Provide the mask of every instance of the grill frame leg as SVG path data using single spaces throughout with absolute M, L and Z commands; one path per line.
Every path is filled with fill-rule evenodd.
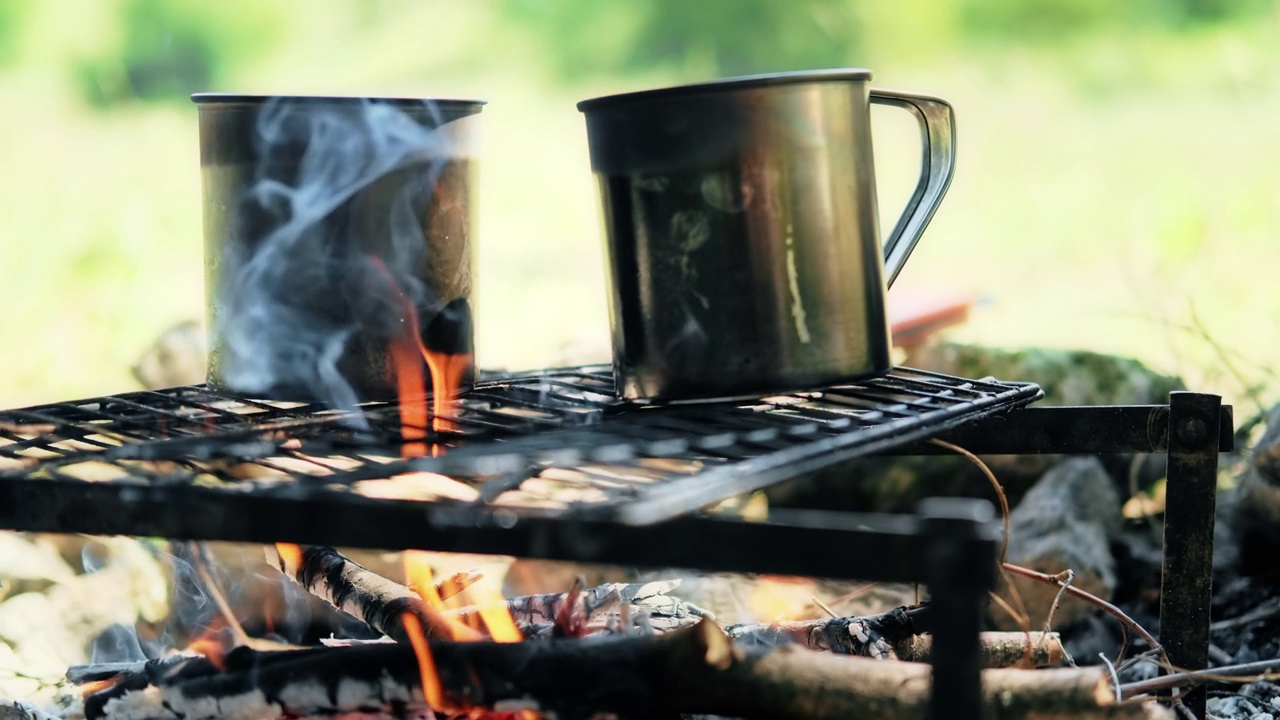
M 930 604 L 933 616 L 932 680 L 929 715 L 934 720 L 981 720 L 983 712 L 983 698 L 981 684 L 980 635 L 984 602 L 988 591 L 995 587 L 997 532 L 992 523 L 994 509 L 988 502 L 953 498 L 935 498 L 920 502 L 919 511 L 928 540 L 925 575 L 930 592 Z
M 1208 666 L 1209 626 L 1211 619 L 1213 538 L 1215 520 L 1221 410 L 1221 396 L 1190 392 L 1173 392 L 1170 397 L 1166 501 L 1160 608 L 1160 641 L 1173 665 L 1186 669 L 1203 669 Z M 1207 694 L 1203 687 L 1183 695 L 1183 703 L 1198 717 L 1205 717 Z

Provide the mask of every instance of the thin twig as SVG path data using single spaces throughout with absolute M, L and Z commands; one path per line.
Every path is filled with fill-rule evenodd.
M 1200 720 L 1196 715 L 1179 700 L 1176 700 L 1172 705 L 1173 708 L 1182 720 Z
M 838 616 L 835 612 L 818 598 L 815 596 L 811 598 L 812 602 L 820 608 L 832 618 L 837 618 Z
M 1060 583 L 1060 588 L 1053 601 L 1047 613 L 1044 629 L 1046 635 L 1052 631 L 1052 622 L 1059 608 L 1063 598 L 1074 579 L 1075 575 L 1071 568 L 1061 572 L 1054 576 L 1056 580 Z
M 1117 671 L 1112 662 L 1106 657 L 1105 653 L 1099 652 L 1098 655 L 1101 659 L 1107 668 L 1113 685 L 1113 689 L 1115 693 L 1115 697 L 1118 701 L 1121 696 L 1121 687 Z
M 862 597 L 876 589 L 880 583 L 870 583 L 859 587 L 854 590 L 831 601 L 831 606 L 839 606 L 848 603 L 855 599 Z
M 1221 648 L 1211 643 L 1208 649 L 1209 660 L 1219 666 L 1223 666 L 1230 665 L 1235 658 Z
M 1278 675 L 1273 671 L 1280 668 L 1280 657 L 1266 660 L 1211 669 L 1173 673 L 1149 679 L 1121 685 L 1122 698 L 1126 699 L 1144 694 L 1177 688 L 1183 688 L 1211 682 L 1234 683 L 1245 683 L 1273 679 Z
M 1115 605 L 1073 585 L 1067 588 L 1067 592 L 1097 607 L 1118 620 L 1145 640 L 1152 649 L 1158 652 L 1161 662 L 1167 667 L 1171 667 L 1161 645 L 1154 636 Z M 1050 575 L 1010 563 L 1002 565 L 1008 572 L 1045 583 L 1059 585 L 1061 584 L 1054 575 Z
M 1075 577 L 1073 570 L 1069 568 L 1056 576 L 1061 580 L 1061 587 L 1055 597 L 1047 613 L 1042 639 L 1042 643 L 1046 641 L 1052 631 L 1052 623 L 1068 587 L 1070 587 Z M 1067 654 L 1064 647 L 1064 654 L 1066 659 L 1070 666 L 1075 667 L 1076 663 L 1068 652 Z
M 1007 611 L 1027 636 L 1027 654 L 1032 652 L 1030 639 L 1031 627 L 1029 614 L 1017 588 L 1004 573 L 1008 549 L 1011 539 L 1011 512 L 1007 496 L 1002 485 L 988 465 L 974 453 L 960 446 L 938 439 L 930 439 L 930 443 L 961 455 L 975 465 L 988 481 L 996 496 L 1000 507 L 1003 529 L 1003 538 L 998 557 L 997 569 L 1000 573 L 1017 611 L 1011 610 L 1007 604 L 1002 601 L 998 603 Z
M 1218 631 L 1240 627 L 1271 618 L 1280 615 L 1280 605 L 1276 605 L 1268 608 L 1257 608 L 1250 612 L 1235 618 L 1215 622 L 1210 625 L 1210 631 Z
M 1193 327 L 1200 336 L 1214 351 L 1220 363 L 1239 384 L 1244 392 L 1255 405 L 1260 413 L 1266 413 L 1266 405 L 1259 393 L 1259 384 L 1250 382 L 1234 363 L 1225 349 L 1209 332 L 1197 313 L 1194 301 L 1189 301 L 1189 313 Z
M 205 587 L 206 591 L 213 600 L 226 621 L 231 632 L 235 646 L 242 646 L 251 644 L 250 637 L 236 617 L 229 603 L 222 592 L 220 586 L 212 575 L 211 569 L 213 562 L 205 543 L 197 542 L 186 543 L 191 563 Z
M 1007 497 L 1002 486 L 988 466 L 975 454 L 964 448 L 949 442 L 937 439 L 930 439 L 930 443 L 961 455 L 969 460 L 984 474 L 994 490 L 1000 507 L 1003 526 L 1003 541 L 1001 545 L 998 560 L 1001 565 L 1005 564 L 1010 538 L 1011 529 L 1010 508 Z
M 1149 661 L 1159 664 L 1159 653 L 1154 650 L 1149 650 L 1135 655 L 1117 666 L 1119 672 L 1124 672 L 1142 662 Z M 1122 626 L 1122 630 L 1127 640 L 1128 634 L 1127 629 Z

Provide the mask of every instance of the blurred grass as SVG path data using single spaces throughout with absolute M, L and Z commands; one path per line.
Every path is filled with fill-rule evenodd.
M 1079 347 L 1132 355 L 1239 403 L 1280 356 L 1275 320 L 1280 311 L 1280 122 L 1280 25 L 1272 14 L 1185 30 L 1096 30 L 1049 45 L 991 39 L 961 47 L 928 41 L 950 19 L 913 0 L 897 11 L 867 10 L 867 44 L 848 64 L 873 66 L 880 85 L 937 93 L 957 107 L 960 156 L 957 180 L 893 292 L 932 287 L 967 290 L 991 299 L 956 336 L 992 344 Z M 102 14 L 68 0 L 50 0 L 25 23 L 18 60 L 0 71 L 1 131 L 0 226 L 0 407 L 134 389 L 129 365 L 166 325 L 203 315 L 203 280 L 195 112 L 186 103 L 126 104 L 98 110 L 79 98 L 76 77 L 63 69 L 116 37 Z M 299 0 L 276 4 L 280 23 L 271 48 L 256 48 L 229 67 L 211 90 L 479 96 L 488 98 L 479 192 L 477 342 L 483 366 L 517 368 L 607 358 L 607 326 L 597 208 L 577 100 L 602 93 L 701 78 L 686 64 L 621 75 L 559 80 L 545 51 L 492 3 L 331 3 L 319 14 Z M 891 227 L 917 163 L 911 124 L 887 111 L 875 114 L 884 227 Z

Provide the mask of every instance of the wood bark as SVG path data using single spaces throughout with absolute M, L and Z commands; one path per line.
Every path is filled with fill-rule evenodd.
M 507 644 L 432 642 L 430 648 L 447 703 L 454 712 L 473 707 L 503 709 L 532 708 L 567 718 L 584 718 L 607 711 L 625 718 L 658 718 L 681 714 L 709 714 L 732 717 L 819 720 L 853 717 L 892 720 L 927 717 L 930 667 L 919 663 L 887 662 L 806 651 L 796 646 L 746 648 L 736 644 L 714 622 L 707 621 L 666 635 L 554 640 Z M 85 698 L 87 720 L 209 720 L 231 716 L 269 719 L 329 716 L 345 713 L 405 715 L 425 707 L 415 655 L 407 644 L 383 643 L 359 646 L 270 653 L 241 648 L 227 656 L 225 673 L 197 657 L 162 672 L 127 677 Z M 1055 670 L 986 670 L 982 675 L 987 718 L 1146 717 L 1148 710 L 1140 705 L 1117 705 L 1106 672 L 1097 668 Z
M 302 546 L 302 564 L 295 565 L 270 547 L 266 549 L 268 561 L 309 592 L 397 641 L 407 641 L 402 622 L 403 613 L 410 612 L 419 618 L 429 637 L 448 638 L 458 619 L 464 624 L 478 626 L 473 617 L 480 609 L 465 607 L 439 612 L 432 612 L 413 590 L 367 569 L 328 546 Z M 706 615 L 704 611 L 667 594 L 680 585 L 678 581 L 639 583 L 611 583 L 582 591 L 577 610 L 584 617 L 588 630 L 621 629 L 624 617 L 634 619 L 643 618 L 651 629 L 661 632 L 689 625 Z M 525 596 L 507 600 L 507 609 L 528 637 L 547 637 L 553 635 L 555 615 L 567 598 L 565 592 Z
M 910 609 L 900 608 L 879 615 L 764 624 L 746 623 L 723 626 L 726 634 L 741 645 L 774 647 L 794 643 L 807 649 L 876 658 L 927 661 L 931 642 L 919 633 L 926 629 L 928 607 Z M 267 551 L 280 570 L 313 593 L 400 642 L 405 639 L 399 614 L 408 611 L 427 618 L 426 607 L 412 590 L 367 570 L 329 547 L 304 546 L 302 567 L 294 567 L 272 549 Z M 611 583 L 582 591 L 577 598 L 587 632 L 628 632 L 623 618 L 643 618 L 642 629 L 659 633 L 692 626 L 707 615 L 704 611 L 667 594 L 678 587 L 679 581 L 624 584 Z M 1040 667 L 1060 663 L 1064 654 L 1056 633 L 983 633 L 983 667 Z M 527 638 L 550 638 L 559 634 L 553 619 L 571 594 L 555 593 L 508 599 L 507 606 Z M 444 612 L 445 616 L 464 618 L 478 610 L 466 607 Z

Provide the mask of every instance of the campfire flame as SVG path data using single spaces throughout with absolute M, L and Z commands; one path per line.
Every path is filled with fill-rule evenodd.
M 391 340 L 389 347 L 389 356 L 393 365 L 400 405 L 402 444 L 401 452 L 404 459 L 426 455 L 426 444 L 420 441 L 426 437 L 428 418 L 427 407 L 423 395 L 425 384 L 421 361 L 412 341 L 406 337 L 399 337 Z
M 428 553 L 411 550 L 402 553 L 407 585 L 417 593 L 430 610 L 441 613 L 440 617 L 446 621 L 453 640 L 466 642 L 478 639 L 476 630 L 449 616 L 438 591 Z M 407 613 L 401 618 L 416 655 L 425 696 L 432 709 L 445 709 L 443 689 L 422 625 L 417 616 Z M 524 638 L 500 593 L 493 593 L 496 597 L 486 598 L 481 602 L 477 613 L 489 637 L 498 642 L 521 642 Z M 521 711 L 517 713 L 497 713 L 475 709 L 467 715 L 476 720 L 496 720 L 500 718 L 517 718 L 521 720 L 538 720 L 540 715 L 531 711 Z M 467 591 L 476 592 L 483 585 L 472 585 Z M 463 617 L 473 620 L 476 614 L 468 614 Z M 456 582 L 454 575 L 446 583 Z
M 192 641 L 185 649 L 203 656 L 211 664 L 220 671 L 226 671 L 225 658 L 229 648 L 225 638 L 226 622 L 220 618 L 215 618 L 213 622 L 204 630 L 202 634 Z
M 291 567 L 301 567 L 303 563 L 303 552 L 300 545 L 292 543 L 276 542 L 275 547 L 280 557 Z
M 453 411 L 451 400 L 457 393 L 471 363 L 470 354 L 454 354 L 432 351 L 422 342 L 416 309 L 382 259 L 371 256 L 370 261 L 385 280 L 404 316 L 401 335 L 392 339 L 389 344 L 389 357 L 396 380 L 400 406 L 403 444 L 402 457 L 409 458 L 426 454 L 426 445 L 420 441 L 425 436 L 428 425 L 428 414 L 424 396 L 426 385 L 421 367 L 424 361 L 430 374 L 432 391 L 432 413 L 430 428 L 436 432 L 455 431 L 459 428 L 451 419 Z M 443 450 L 433 445 L 430 452 L 437 457 Z
M 123 676 L 118 676 L 110 678 L 86 682 L 79 687 L 83 698 L 100 691 L 108 689 L 119 683 Z
M 442 684 L 421 623 L 418 618 L 411 613 L 405 613 L 401 620 L 417 660 L 421 685 L 426 703 L 433 710 L 443 711 L 447 709 Z

